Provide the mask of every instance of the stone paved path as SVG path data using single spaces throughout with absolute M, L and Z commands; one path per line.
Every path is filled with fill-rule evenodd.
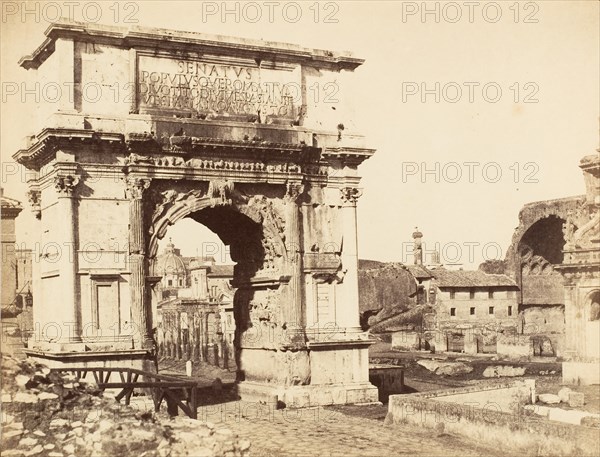
M 326 408 L 313 408 L 298 410 L 275 410 L 249 403 L 233 402 L 225 404 L 205 407 L 199 410 L 199 418 L 218 424 L 226 424 L 242 438 L 251 440 L 251 456 L 257 457 L 387 457 L 407 455 L 432 457 L 437 456 L 451 457 L 476 456 L 501 456 L 506 457 L 506 453 L 480 446 L 463 438 L 444 434 L 440 436 L 434 431 L 408 426 L 385 426 L 380 418 L 372 418 L 373 414 L 364 414 L 368 417 L 351 416 L 339 411 Z

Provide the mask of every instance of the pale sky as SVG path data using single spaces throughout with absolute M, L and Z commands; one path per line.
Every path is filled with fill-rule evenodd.
M 253 2 L 258 8 L 239 3 L 239 14 L 220 15 L 222 2 L 121 2 L 116 9 L 113 1 L 104 3 L 97 22 L 123 25 L 127 15 L 139 25 L 294 43 L 306 47 L 351 51 L 366 62 L 355 71 L 351 93 L 356 112 L 355 125 L 367 138 L 367 144 L 378 152 L 361 166 L 363 195 L 359 201 L 359 257 L 377 260 L 413 262 L 405 253 L 416 225 L 423 232 L 426 251 L 438 241 L 443 261 L 463 263 L 465 267 L 475 267 L 486 257 L 503 257 L 518 223 L 518 210 L 528 202 L 585 193 L 579 159 L 598 149 L 599 95 L 599 2 L 590 1 L 476 2 L 471 12 L 464 3 L 426 2 L 427 8 L 435 12 L 422 16 L 422 2 L 320 2 L 276 2 L 270 22 L 268 2 Z M 2 83 L 30 81 L 32 74 L 16 65 L 20 57 L 31 52 L 44 40 L 43 33 L 56 10 L 41 4 L 38 16 L 11 14 L 14 6 L 21 8 L 23 2 L 2 2 L 1 73 Z M 26 207 L 17 220 L 18 241 L 30 242 L 33 217 L 27 205 L 21 174 L 12 174 L 12 154 L 23 145 L 31 101 L 23 103 L 18 96 L 7 97 L 3 90 L 1 129 L 2 185 L 6 195 L 23 201 Z M 190 225 L 175 225 L 169 233 L 187 256 L 203 250 L 189 240 Z M 82 21 L 85 6 L 88 19 L 95 19 L 96 9 L 81 1 L 71 18 Z M 70 13 L 65 3 L 55 2 L 67 17 Z M 422 101 L 421 89 L 431 90 Z M 433 172 L 421 177 L 424 167 Z M 258 10 L 263 15 L 253 24 Z M 233 12 L 237 2 L 228 4 Z

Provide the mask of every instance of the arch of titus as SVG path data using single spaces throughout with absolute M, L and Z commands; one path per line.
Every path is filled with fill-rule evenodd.
M 286 44 L 247 40 L 165 30 L 62 23 L 51 25 L 41 46 L 19 63 L 36 74 L 42 94 L 27 147 L 15 153 L 15 159 L 30 171 L 29 199 L 37 218 L 40 247 L 36 264 L 36 333 L 27 350 L 28 355 L 53 366 L 127 366 L 148 369 L 154 366 L 153 288 L 160 279 L 150 275 L 158 244 L 169 226 L 188 216 L 214 231 L 229 247 L 236 263 L 234 276 L 235 342 L 239 392 L 243 399 L 261 399 L 293 405 L 376 402 L 377 390 L 368 381 L 368 339 L 360 330 L 358 305 L 356 207 L 360 193 L 357 167 L 374 153 L 354 130 L 343 85 L 363 61 L 352 56 Z

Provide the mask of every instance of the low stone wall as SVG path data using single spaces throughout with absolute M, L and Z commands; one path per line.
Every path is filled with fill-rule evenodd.
M 497 342 L 497 355 L 502 356 L 511 357 L 515 358 L 520 357 L 528 357 L 533 356 L 533 344 L 530 335 L 503 335 L 498 337 Z
M 576 455 L 581 456 L 598 455 L 598 430 L 569 424 L 555 423 L 526 415 L 523 406 L 534 394 L 532 382 L 526 380 L 509 383 L 491 383 L 465 388 L 415 394 L 390 396 L 386 424 L 412 424 L 433 429 L 440 433 L 454 433 L 467 436 L 476 442 L 481 442 L 514 453 L 525 455 Z

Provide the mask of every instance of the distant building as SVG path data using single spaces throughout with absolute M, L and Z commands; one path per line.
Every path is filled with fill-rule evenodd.
M 4 196 L 3 189 L 0 189 L 1 205 L 1 224 L 2 268 L 2 277 L 1 308 L 2 318 L 13 317 L 21 313 L 22 309 L 18 308 L 16 300 L 17 280 L 16 247 L 15 220 L 22 210 L 22 204 L 18 201 Z
M 488 274 L 479 270 L 473 271 L 448 269 L 441 265 L 437 253 L 432 256 L 432 264 L 423 265 L 422 242 L 423 235 L 417 228 L 412 236 L 415 241 L 414 254 L 414 264 L 403 266 L 412 276 L 415 286 L 413 310 L 388 319 L 388 328 L 395 331 L 392 341 L 393 347 L 410 350 L 426 349 L 440 352 L 493 353 L 497 352 L 498 337 L 515 338 L 519 330 L 518 287 L 514 279 L 502 274 Z
M 169 242 L 163 253 L 157 257 L 152 267 L 152 275 L 155 279 L 153 290 L 153 299 L 159 354 L 164 357 L 179 359 L 203 360 L 222 365 L 228 358 L 233 357 L 233 341 L 235 330 L 233 314 L 233 302 L 234 290 L 229 283 L 233 278 L 233 265 L 217 265 L 213 257 L 183 257 L 173 243 Z
M 518 305 L 517 296 L 518 288 L 515 282 L 507 276 L 487 274 L 481 271 L 446 270 L 442 267 L 432 271 L 430 295 L 435 311 L 435 351 L 443 351 L 473 353 L 497 353 L 497 341 L 499 334 L 516 335 L 518 330 Z
M 23 285 L 31 283 L 31 264 L 29 255 L 28 268 L 25 269 L 16 247 L 15 220 L 23 209 L 20 202 L 11 198 L 5 197 L 2 189 L 0 189 L 1 205 L 0 217 L 1 221 L 2 272 L 1 281 L 1 326 L 2 352 L 18 356 L 24 356 L 23 350 L 27 337 L 27 329 L 31 328 L 31 294 L 29 289 L 25 292 Z M 28 272 L 28 279 L 24 276 Z

